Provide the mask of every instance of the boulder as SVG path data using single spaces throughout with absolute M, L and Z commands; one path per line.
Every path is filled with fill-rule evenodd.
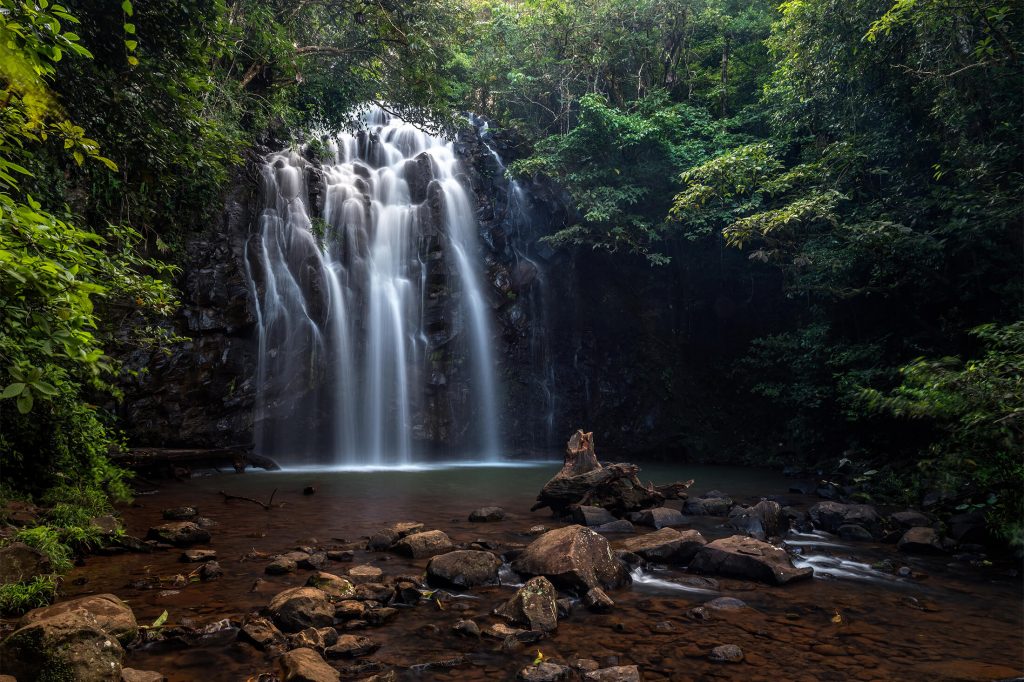
M 709 543 L 699 550 L 689 565 L 689 570 L 696 573 L 720 575 L 781 585 L 797 579 L 808 578 L 814 574 L 810 567 L 798 568 L 794 567 L 789 556 L 784 550 L 753 538 L 735 535 Z
M 17 624 L 19 628 L 68 613 L 77 612 L 88 614 L 94 618 L 99 628 L 115 638 L 123 645 L 131 643 L 138 636 L 138 627 L 134 614 L 124 601 L 112 594 L 98 594 L 65 601 L 33 610 L 24 615 Z
M 879 527 L 881 519 L 873 506 L 865 504 L 848 504 L 832 501 L 823 501 L 815 504 L 807 511 L 815 527 L 837 535 L 839 527 L 843 525 L 853 524 L 861 526 L 874 534 Z
M 506 515 L 505 510 L 500 507 L 494 506 L 486 506 L 473 511 L 469 516 L 469 521 L 474 522 L 494 522 L 503 520 Z
M 385 551 L 391 548 L 394 543 L 397 542 L 400 536 L 395 530 L 388 528 L 373 533 L 369 538 L 367 544 L 367 550 L 372 551 Z
M 117 638 L 103 630 L 97 618 L 83 609 L 73 609 L 54 614 L 49 617 L 35 620 L 17 630 L 0 643 L 0 673 L 12 675 L 19 680 L 74 680 L 78 682 L 120 682 L 124 651 Z
M 742 662 L 744 658 L 744 654 L 742 650 L 738 645 L 727 644 L 714 647 L 707 658 L 712 662 L 738 663 Z
M 325 655 L 329 658 L 355 658 L 369 655 L 378 649 L 380 645 L 367 637 L 347 634 L 339 636 L 337 642 L 325 650 Z
M 716 491 L 712 491 L 700 497 L 688 500 L 684 506 L 683 511 L 686 515 L 705 516 L 726 516 L 733 505 L 732 499 Z
M 602 533 L 631 533 L 635 532 L 635 528 L 632 522 L 625 519 L 620 519 L 613 522 L 600 525 L 594 528 L 595 532 Z
M 276 663 L 281 682 L 337 682 L 341 679 L 339 672 L 332 667 L 314 650 L 307 648 L 298 648 L 287 653 L 278 658 Z
M 327 563 L 327 556 L 325 552 L 314 552 L 297 561 L 297 567 L 307 570 L 320 570 Z
M 559 682 L 570 679 L 571 669 L 567 666 L 560 665 L 549 662 L 543 662 L 537 665 L 528 666 L 520 670 L 516 679 L 525 682 Z
M 546 532 L 528 546 L 515 560 L 512 565 L 513 570 L 522 575 L 531 576 L 544 576 L 560 587 L 584 593 L 592 587 L 615 588 L 629 581 L 628 573 L 614 555 L 606 539 L 592 530 L 578 525 L 572 525 Z
M 697 530 L 678 531 L 672 528 L 662 528 L 662 529 L 636 537 L 621 541 L 616 545 L 620 548 L 635 553 L 647 561 L 672 564 L 684 564 L 690 561 L 701 547 L 707 543 L 704 538 Z
M 323 627 L 321 628 L 307 628 L 299 632 L 288 636 L 289 648 L 293 649 L 302 648 L 309 648 L 321 653 L 328 647 L 334 645 L 337 641 L 339 636 L 336 630 L 332 627 Z
M 199 516 L 199 512 L 197 508 L 188 506 L 163 509 L 162 516 L 165 520 L 172 521 L 186 521 L 191 520 Z
M 656 507 L 658 508 L 646 509 L 628 514 L 630 520 L 635 524 L 653 527 L 659 529 L 666 527 L 682 525 L 686 522 L 681 512 L 667 507 Z
M 264 569 L 267 574 L 272 575 L 283 575 L 294 572 L 297 568 L 297 562 L 291 559 L 284 557 L 278 557 L 269 563 Z
M 167 678 L 161 673 L 154 671 L 139 670 L 131 668 L 122 668 L 121 675 L 121 682 L 165 682 Z
M 495 614 L 515 623 L 527 626 L 531 630 L 550 632 L 557 628 L 558 612 L 556 601 L 558 596 L 555 588 L 549 580 L 541 576 L 530 579 L 523 587 L 518 589 L 513 597 L 495 610 Z
M 299 587 L 282 591 L 271 600 L 267 610 L 274 623 L 284 632 L 297 632 L 309 627 L 315 628 L 333 625 L 335 608 L 324 591 L 310 587 Z
M 51 560 L 47 554 L 22 542 L 15 542 L 0 548 L 0 584 L 23 582 L 29 581 L 36 576 L 50 573 L 52 571 Z
M 614 601 L 600 588 L 595 587 L 587 591 L 583 597 L 583 602 L 586 607 L 592 611 L 599 612 L 605 612 L 614 608 Z
M 942 554 L 944 550 L 941 539 L 937 531 L 929 527 L 912 527 L 906 531 L 897 543 L 897 547 L 901 552 L 923 554 Z
M 181 521 L 164 524 L 150 528 L 147 534 L 147 539 L 180 547 L 185 547 L 196 544 L 208 543 L 212 537 L 209 532 L 193 522 L 187 521 Z
M 855 524 L 844 524 L 838 527 L 838 534 L 842 539 L 857 541 L 871 541 L 874 539 L 871 533 L 862 526 Z
M 414 533 L 403 538 L 394 544 L 393 549 L 399 553 L 417 559 L 445 553 L 451 551 L 454 547 L 448 535 L 438 529 L 424 532 Z
M 497 583 L 499 569 L 502 563 L 500 559 L 490 552 L 469 550 L 459 550 L 432 557 L 426 566 L 427 580 L 431 585 L 464 588 L 487 584 Z
M 273 652 L 283 650 L 286 644 L 286 636 L 267 618 L 253 614 L 248 614 L 242 621 L 239 632 L 239 638 L 250 642 L 261 650 Z
M 766 540 L 772 537 L 780 536 L 783 532 L 783 520 L 782 507 L 778 502 L 770 500 L 763 500 L 750 507 L 734 507 L 729 513 L 728 526 L 743 533 L 760 540 Z
M 959 544 L 984 544 L 990 540 L 988 529 L 984 513 L 978 510 L 956 514 L 948 519 L 949 536 Z
M 355 590 L 351 582 L 338 576 L 326 572 L 318 571 L 309 577 L 306 584 L 307 586 L 317 588 L 323 591 L 329 596 L 334 598 L 345 599 L 351 598 L 355 594 Z
M 642 678 L 637 665 L 630 666 L 617 666 L 595 670 L 584 673 L 583 680 L 587 682 L 641 682 Z
M 920 512 L 912 510 L 893 513 L 890 518 L 895 525 L 901 528 L 907 529 L 915 527 L 929 527 L 932 523 L 930 519 L 924 514 Z
M 200 567 L 199 572 L 200 580 L 206 582 L 220 578 L 224 572 L 218 561 L 211 560 L 206 562 Z
M 599 526 L 615 522 L 617 519 L 608 511 L 601 507 L 582 505 L 572 509 L 572 521 L 577 524 L 589 527 Z
M 351 581 L 357 584 L 371 582 L 375 582 L 379 580 L 383 574 L 383 570 L 378 567 L 370 565 L 357 565 L 348 570 L 348 574 Z

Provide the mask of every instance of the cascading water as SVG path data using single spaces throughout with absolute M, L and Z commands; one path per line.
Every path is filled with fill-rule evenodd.
M 363 116 L 364 128 L 355 134 L 340 133 L 334 146 L 335 162 L 314 165 L 294 151 L 270 154 L 261 172 L 262 213 L 246 248 L 246 266 L 255 295 L 259 333 L 256 420 L 256 448 L 285 462 L 345 465 L 402 465 L 410 462 L 439 440 L 457 443 L 464 456 L 493 461 L 499 457 L 498 391 L 488 308 L 481 282 L 475 214 L 451 143 L 373 108 Z M 462 424 L 446 417 L 458 410 L 452 405 L 464 405 Z

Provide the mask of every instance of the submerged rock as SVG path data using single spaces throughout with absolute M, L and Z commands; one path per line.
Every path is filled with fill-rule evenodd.
M 942 541 L 937 531 L 929 527 L 912 527 L 906 531 L 897 543 L 897 548 L 902 552 L 924 554 L 939 554 L 944 552 Z
M 340 673 L 332 667 L 314 650 L 307 648 L 297 648 L 283 655 L 277 660 L 277 665 L 282 682 L 338 682 L 340 678 Z
M 547 532 L 532 543 L 516 558 L 512 565 L 513 570 L 521 575 L 534 576 L 545 576 L 558 586 L 583 593 L 594 587 L 613 588 L 629 582 L 629 577 L 622 565 L 613 554 L 607 540 L 593 530 L 577 525 L 573 525 Z
M 587 682 L 641 682 L 641 678 L 638 666 L 634 665 L 630 666 L 618 666 L 600 669 L 587 672 L 583 675 L 583 679 Z
M 736 535 L 709 543 L 699 550 L 688 567 L 692 572 L 755 580 L 771 584 L 780 585 L 799 579 L 808 578 L 814 574 L 810 567 L 798 568 L 794 567 L 789 556 L 784 550 L 753 538 Z
M 155 671 L 139 670 L 131 668 L 122 668 L 121 675 L 121 682 L 165 682 L 167 678 L 161 673 Z
M 170 508 L 162 511 L 162 516 L 165 520 L 172 521 L 186 521 L 191 520 L 199 516 L 199 512 L 197 508 L 189 506 L 184 506 L 180 507 Z
M 729 644 L 714 647 L 707 658 L 714 662 L 719 662 L 738 663 L 742 662 L 744 658 L 744 654 L 740 646 Z
M 426 567 L 428 582 L 432 585 L 465 588 L 497 582 L 499 569 L 502 563 L 500 559 L 490 552 L 470 550 L 459 550 L 432 557 Z
M 216 550 L 200 549 L 192 549 L 184 551 L 181 557 L 181 561 L 192 563 L 204 562 L 216 559 Z
M 161 525 L 150 528 L 147 534 L 147 539 L 182 547 L 210 542 L 211 537 L 210 533 L 195 523 L 188 521 L 181 521 Z
M 289 589 L 279 593 L 272 599 L 268 608 L 268 612 L 274 623 L 284 632 L 297 632 L 310 627 L 316 628 L 333 625 L 335 608 L 330 602 L 326 593 L 320 589 L 309 587 L 298 587 Z
M 503 520 L 506 515 L 505 510 L 500 507 L 494 506 L 486 506 L 473 511 L 469 516 L 469 521 L 474 522 L 494 522 Z
M 636 554 L 648 561 L 675 564 L 684 564 L 690 561 L 701 547 L 708 541 L 696 530 L 678 531 L 671 528 L 663 528 L 657 531 L 619 542 L 616 546 Z
M 807 511 L 815 527 L 829 532 L 838 534 L 840 525 L 859 525 L 873 533 L 877 532 L 881 519 L 873 506 L 865 504 L 845 504 L 833 501 L 818 502 Z
M 517 679 L 523 682 L 558 682 L 569 679 L 571 671 L 569 667 L 548 662 L 543 662 L 537 665 L 531 666 L 521 669 L 517 675 Z
M 530 630 L 536 630 L 544 632 L 551 632 L 557 628 L 558 614 L 556 590 L 550 581 L 541 576 L 530 579 L 523 587 L 519 588 L 513 597 L 507 602 L 496 609 L 495 614 L 522 625 L 528 626 Z

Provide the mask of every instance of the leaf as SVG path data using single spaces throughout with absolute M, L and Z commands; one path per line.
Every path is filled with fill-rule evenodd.
M 36 381 L 31 384 L 32 388 L 43 395 L 52 396 L 59 394 L 57 390 L 53 385 L 43 381 Z
M 79 166 L 83 165 L 84 160 L 84 156 L 81 152 L 76 150 L 73 154 L 74 159 Z
M 22 393 L 26 385 L 25 383 L 16 382 L 8 385 L 0 395 L 0 399 L 7 399 L 12 398 Z
M 134 56 L 129 56 L 127 59 L 128 64 L 132 66 L 136 66 L 140 63 L 139 62 L 138 58 Z
M 164 610 L 160 616 L 152 623 L 151 628 L 158 628 L 162 626 L 168 620 L 169 614 L 167 610 Z
M 136 40 L 125 40 L 124 42 L 126 47 L 129 51 L 133 51 L 137 48 L 137 44 L 138 44 Z
M 121 5 L 122 10 L 129 16 L 133 16 L 133 6 L 130 0 L 124 0 Z
M 31 411 L 33 404 L 33 397 L 30 391 L 25 391 L 18 397 L 17 404 L 18 411 L 22 414 L 27 414 Z
M 136 33 L 136 26 L 132 23 L 126 23 L 122 26 L 125 33 L 133 35 Z
M 537 650 L 537 655 L 533 662 L 535 666 L 539 665 L 543 662 L 545 657 L 541 650 Z

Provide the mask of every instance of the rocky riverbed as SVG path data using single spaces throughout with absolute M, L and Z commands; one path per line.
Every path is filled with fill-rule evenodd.
M 925 514 L 829 501 L 774 473 L 724 469 L 640 467 L 644 480 L 698 479 L 687 498 L 617 519 L 584 505 L 558 520 L 545 511 L 528 512 L 541 486 L 559 467 L 552 464 L 530 467 L 455 468 L 401 472 L 299 472 L 209 475 L 162 485 L 122 510 L 125 532 L 141 543 L 87 558 L 67 577 L 58 606 L 3 623 L 2 664 L 20 680 L 33 679 L 45 657 L 25 653 L 66 646 L 74 679 L 263 680 L 413 679 L 464 680 L 685 680 L 689 679 L 798 680 L 997 680 L 1022 675 L 1021 581 L 1013 566 L 955 539 Z

